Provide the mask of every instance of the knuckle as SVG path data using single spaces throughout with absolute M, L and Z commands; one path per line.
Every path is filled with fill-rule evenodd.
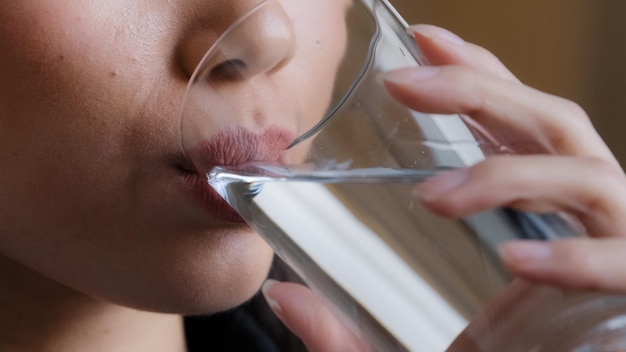
M 580 239 L 575 240 L 564 240 L 555 242 L 556 260 L 560 262 L 561 271 L 567 272 L 571 283 L 576 287 L 592 291 L 609 289 L 615 286 L 615 274 L 606 270 L 606 260 L 603 259 L 605 255 L 605 251 L 590 241 L 596 241 L 598 240 Z
M 598 157 L 588 156 L 586 157 L 582 157 L 582 161 L 586 163 L 586 169 L 597 175 L 603 175 L 611 183 L 615 182 L 619 182 L 619 184 L 623 184 L 624 180 L 624 174 L 615 164 L 608 160 Z
M 474 43 L 467 45 L 474 51 L 475 55 L 488 60 L 498 60 L 496 56 L 490 51 L 484 47 Z
M 598 260 L 597 255 L 593 252 L 588 250 L 586 246 L 584 245 L 586 241 L 573 241 L 563 240 L 554 243 L 554 247 L 555 258 L 562 270 L 570 272 L 577 277 L 580 284 L 587 287 L 593 287 L 599 285 L 598 264 Z
M 570 119 L 575 119 L 575 120 L 588 122 L 589 118 L 586 112 L 582 106 L 577 103 L 567 99 L 563 98 L 558 98 L 560 101 L 560 113 L 561 115 Z
M 550 138 L 551 142 L 557 149 L 561 149 L 575 141 L 571 139 L 579 136 L 581 132 L 588 131 L 593 131 L 593 127 L 587 114 L 583 108 L 578 104 L 564 98 L 556 97 L 558 104 L 554 104 L 555 108 L 553 118 L 547 120 L 543 127 L 546 136 Z
M 591 187 L 594 190 L 591 194 L 589 205 L 596 206 L 606 203 L 613 204 L 613 202 L 607 202 L 608 199 L 615 199 L 615 197 L 621 198 L 626 193 L 626 179 L 622 170 L 613 163 L 602 158 L 589 156 L 580 158 L 583 164 L 583 172 L 587 175 L 584 177 L 592 182 Z
M 484 72 L 493 74 L 497 77 L 508 79 L 514 79 L 513 75 L 507 68 L 501 60 L 490 51 L 483 47 L 474 44 L 474 50 L 477 57 L 481 60 L 478 66 L 479 69 Z
M 586 202 L 586 207 L 585 212 L 594 218 L 599 214 L 611 214 L 622 207 L 618 206 L 623 203 L 623 199 L 626 194 L 626 179 L 623 172 L 614 164 L 604 159 L 597 157 L 583 157 L 582 159 L 585 164 L 584 169 L 588 175 L 586 178 L 593 181 L 592 189 Z
M 464 113 L 470 116 L 474 116 L 481 113 L 485 110 L 486 102 L 484 93 L 481 88 L 481 74 L 478 70 L 465 67 L 455 66 L 453 67 L 449 67 L 447 71 L 454 82 L 455 89 L 460 93 L 456 96 L 463 97 L 459 102 L 459 110 Z

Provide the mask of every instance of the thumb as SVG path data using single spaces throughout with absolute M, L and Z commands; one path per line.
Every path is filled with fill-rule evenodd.
M 366 343 L 354 335 L 309 288 L 299 284 L 267 280 L 262 287 L 262 292 L 269 305 L 280 320 L 296 335 L 300 338 L 309 351 L 367 351 Z

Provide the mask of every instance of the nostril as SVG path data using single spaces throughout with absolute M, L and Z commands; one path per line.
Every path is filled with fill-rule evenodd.
M 243 60 L 239 59 L 230 59 L 219 63 L 213 67 L 210 71 L 208 75 L 209 80 L 216 81 L 225 81 L 242 79 L 245 75 L 244 72 L 247 68 L 247 64 Z
M 207 27 L 198 31 L 189 32 L 181 38 L 181 42 L 178 50 L 178 59 L 187 75 L 191 77 L 197 72 L 197 79 L 220 81 L 240 81 L 265 73 L 273 73 L 291 60 L 295 50 L 295 32 L 291 18 L 287 14 L 278 0 L 267 0 L 261 2 L 248 12 L 243 14 L 226 29 L 220 30 L 216 27 Z

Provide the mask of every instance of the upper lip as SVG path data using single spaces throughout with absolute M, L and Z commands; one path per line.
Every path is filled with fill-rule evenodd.
M 276 128 L 269 128 L 259 133 L 250 130 L 242 127 L 238 127 L 232 129 L 221 131 L 209 139 L 194 146 L 186 152 L 190 162 L 194 169 L 205 173 L 211 170 L 215 166 L 234 166 L 254 161 L 260 161 L 275 162 L 284 161 L 284 153 L 286 149 L 294 139 L 292 134 L 284 129 Z

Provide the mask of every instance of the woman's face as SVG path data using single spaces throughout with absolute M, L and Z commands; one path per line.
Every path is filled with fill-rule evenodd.
M 0 254 L 77 290 L 124 305 L 166 312 L 197 313 L 224 309 L 242 302 L 255 292 L 266 275 L 272 256 L 270 248 L 249 228 L 227 216 L 199 184 L 203 183 L 199 174 L 193 172 L 182 151 L 179 138 L 179 109 L 189 76 L 205 50 L 233 20 L 257 4 L 260 0 L 153 0 L 80 0 L 74 1 L 24 0 L 3 2 L 0 6 L 0 166 Z M 277 54 L 288 45 L 280 65 L 254 84 L 263 94 L 257 94 L 244 84 L 229 86 L 228 96 L 241 107 L 236 116 L 215 124 L 215 139 L 207 142 L 207 158 L 217 163 L 237 163 L 253 159 L 275 159 L 308 120 L 318 118 L 328 103 L 328 95 L 321 93 L 330 86 L 345 45 L 344 14 L 351 0 L 281 0 L 280 21 L 289 21 L 290 34 L 279 42 L 257 30 L 250 30 L 247 39 L 259 50 L 266 48 Z M 275 114 L 276 98 L 289 103 L 289 114 Z M 227 147 L 239 138 L 241 142 L 233 150 L 246 156 L 228 156 Z

